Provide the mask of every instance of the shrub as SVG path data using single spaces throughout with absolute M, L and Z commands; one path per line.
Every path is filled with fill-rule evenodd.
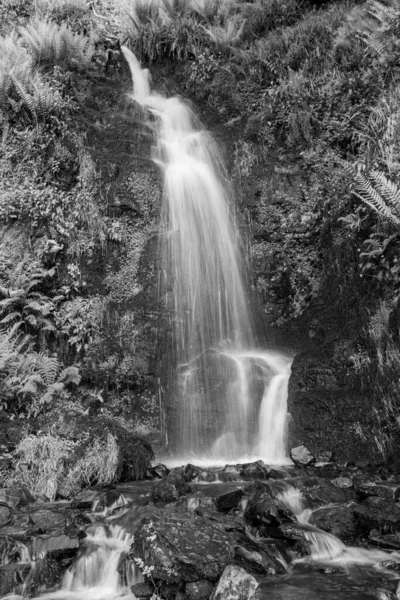
M 27 26 L 20 29 L 22 41 L 32 55 L 36 64 L 46 66 L 59 65 L 69 68 L 83 69 L 89 66 L 94 50 L 92 42 L 89 38 L 80 34 L 75 34 L 65 23 L 60 26 L 53 22 L 47 19 L 41 20 L 35 17 Z
M 9 107 L 9 99 L 13 86 L 13 82 L 17 82 L 21 85 L 30 89 L 33 77 L 32 70 L 32 59 L 25 48 L 20 45 L 14 32 L 6 37 L 0 37 L 0 110 L 7 111 Z
M 109 433 L 104 441 L 97 438 L 88 441 L 76 441 L 49 434 L 42 434 L 37 436 L 29 435 L 22 440 L 17 447 L 15 453 L 18 458 L 14 472 L 8 478 L 7 484 L 18 483 L 26 485 L 36 498 L 45 498 L 51 501 L 55 499 L 58 489 L 62 485 L 62 495 L 69 495 L 84 485 L 90 485 L 95 483 L 99 485 L 109 484 L 116 480 L 120 460 L 118 447 L 115 438 Z

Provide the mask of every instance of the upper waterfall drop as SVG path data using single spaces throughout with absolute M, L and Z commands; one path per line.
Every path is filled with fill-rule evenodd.
M 175 450 L 185 458 L 202 457 L 224 460 L 236 460 L 257 456 L 276 463 L 285 461 L 284 439 L 286 408 L 286 393 L 291 361 L 278 353 L 256 350 L 250 309 L 246 291 L 246 272 L 240 250 L 240 240 L 231 211 L 230 188 L 216 144 L 209 134 L 201 130 L 195 115 L 188 105 L 178 97 L 166 98 L 150 91 L 148 71 L 141 69 L 139 62 L 129 49 L 122 48 L 130 67 L 134 85 L 133 99 L 147 110 L 147 120 L 156 130 L 157 140 L 154 159 L 163 168 L 164 184 L 161 216 L 163 228 L 162 248 L 165 300 L 175 325 L 175 359 L 178 366 L 170 391 L 175 402 L 176 418 Z M 274 419 L 269 428 L 259 424 L 260 409 L 265 418 Z M 261 438 L 268 433 L 269 442 Z M 272 394 L 270 386 L 277 392 Z

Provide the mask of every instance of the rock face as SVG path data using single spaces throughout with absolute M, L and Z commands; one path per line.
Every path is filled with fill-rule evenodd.
M 192 582 L 200 580 L 216 581 L 226 566 L 232 561 L 234 554 L 232 539 L 219 524 L 190 514 L 167 514 L 161 515 L 155 514 L 144 520 L 138 530 L 135 538 L 134 551 L 136 556 L 142 557 L 146 564 L 154 566 L 153 577 L 166 582 Z
M 258 591 L 258 583 L 256 579 L 240 567 L 232 565 L 228 565 L 224 570 L 222 575 L 212 595 L 210 600 L 256 600 L 259 598 Z

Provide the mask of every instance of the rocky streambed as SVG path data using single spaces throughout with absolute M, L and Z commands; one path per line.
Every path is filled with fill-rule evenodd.
M 148 470 L 145 481 L 120 484 L 112 489 L 85 488 L 69 500 L 47 503 L 34 502 L 29 490 L 22 486 L 0 491 L 0 598 L 9 595 L 55 598 L 162 598 L 168 600 L 250 600 L 254 598 L 280 600 L 302 599 L 315 600 L 379 598 L 383 600 L 396 598 L 400 571 L 400 473 L 389 466 L 364 463 L 335 463 L 327 455 L 313 458 L 301 449 L 291 454 L 297 465 L 271 468 L 261 461 L 243 465 L 227 465 L 222 468 L 205 468 L 189 464 L 171 469 L 160 464 Z

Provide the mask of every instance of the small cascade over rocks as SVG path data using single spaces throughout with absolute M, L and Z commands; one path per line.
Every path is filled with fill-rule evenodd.
M 60 589 L 54 592 L 50 592 L 34 597 L 43 600 L 100 600 L 132 599 L 136 597 L 129 591 L 132 585 L 142 580 L 140 573 L 129 560 L 124 560 L 130 549 L 133 541 L 132 536 L 119 526 L 95 525 L 84 540 L 83 551 L 72 567 L 65 573 Z M 20 598 L 19 596 L 9 596 L 10 600 Z
M 258 457 L 270 463 L 286 462 L 285 433 L 287 386 L 290 370 L 291 359 L 279 353 L 257 349 L 246 287 L 246 271 L 240 249 L 241 244 L 231 209 L 231 192 L 222 161 L 214 140 L 204 131 L 190 107 L 178 97 L 167 98 L 150 91 L 148 70 L 142 68 L 130 50 L 122 48 L 130 67 L 134 85 L 133 99 L 144 108 L 144 121 L 155 133 L 157 141 L 153 160 L 163 168 L 164 185 L 161 215 L 163 229 L 161 254 L 164 262 L 162 268 L 165 303 L 175 326 L 174 360 L 178 366 L 169 394 L 176 400 L 173 436 L 175 454 L 185 459 L 193 457 L 212 460 L 236 461 Z

